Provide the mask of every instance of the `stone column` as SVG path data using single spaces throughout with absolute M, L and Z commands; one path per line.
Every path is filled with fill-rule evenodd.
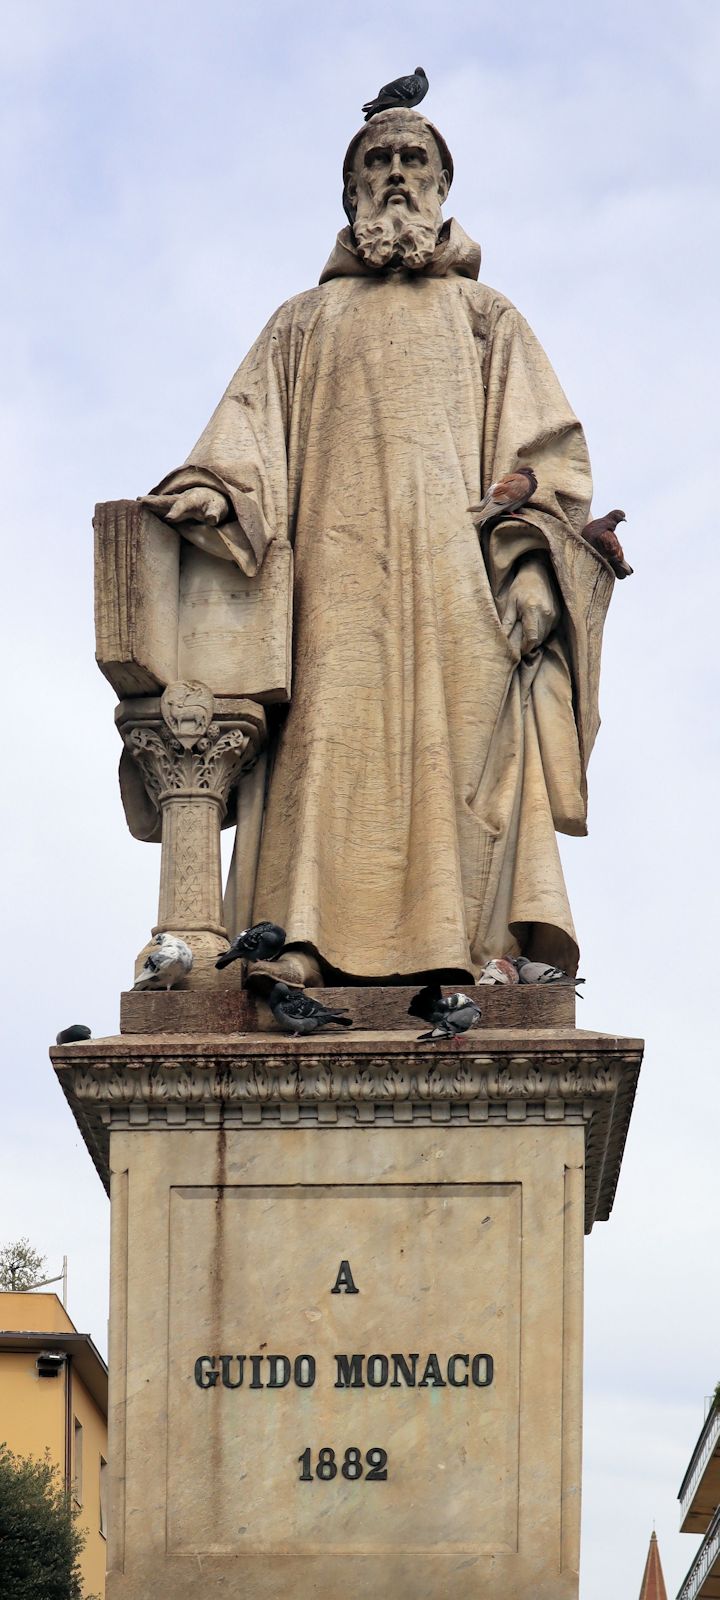
M 221 827 L 232 788 L 255 763 L 266 734 L 263 708 L 253 701 L 228 696 L 216 701 L 208 687 L 198 682 L 174 682 L 167 687 L 162 696 L 121 701 L 115 717 L 126 748 L 140 769 L 147 795 L 159 812 L 161 824 L 161 862 L 158 916 L 153 932 L 170 931 L 186 939 L 193 951 L 194 964 L 189 983 L 214 981 L 216 955 L 227 946 L 227 932 L 223 923 L 220 838 Z M 146 948 L 139 954 L 136 973 L 146 957 Z

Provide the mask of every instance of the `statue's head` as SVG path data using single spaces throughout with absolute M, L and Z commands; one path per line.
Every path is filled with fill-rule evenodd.
M 443 219 L 441 208 L 453 179 L 453 160 L 442 136 L 423 116 L 411 110 L 393 109 L 376 114 L 352 139 L 345 158 L 343 204 L 354 233 L 358 252 L 367 265 L 380 269 L 399 264 L 412 271 L 422 270 L 432 258 Z

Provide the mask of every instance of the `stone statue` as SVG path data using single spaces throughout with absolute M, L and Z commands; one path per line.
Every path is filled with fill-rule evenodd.
M 243 916 L 280 923 L 289 935 L 283 970 L 308 982 L 413 977 L 430 972 L 472 981 L 488 958 L 518 952 L 577 971 L 578 949 L 555 834 L 586 832 L 586 768 L 598 726 L 597 696 L 602 628 L 614 578 L 605 560 L 580 537 L 590 509 L 591 481 L 584 437 L 542 349 L 513 305 L 478 280 L 480 249 L 441 210 L 454 175 L 451 155 L 440 133 L 418 111 L 390 110 L 379 114 L 352 139 L 344 164 L 344 206 L 351 223 L 340 234 L 318 286 L 291 299 L 274 315 L 232 381 L 185 466 L 170 473 L 142 502 L 217 568 L 230 562 L 245 585 L 258 581 L 270 550 L 293 548 L 293 681 L 288 707 L 269 710 L 268 754 L 245 782 L 261 782 L 262 828 L 239 829 L 224 922 L 236 932 L 237 883 L 245 884 Z M 523 464 L 533 468 L 539 485 L 528 506 L 478 534 L 469 511 L 496 478 Z M 196 659 L 190 678 L 211 681 Z

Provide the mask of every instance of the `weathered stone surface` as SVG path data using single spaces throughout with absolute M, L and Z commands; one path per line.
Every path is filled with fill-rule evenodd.
M 277 1595 L 414 1600 L 577 1600 L 580 1510 L 582 1233 L 611 1210 L 642 1052 L 639 1041 L 573 1030 L 505 1027 L 430 1045 L 418 1045 L 415 1030 L 362 1031 L 298 1041 L 279 1034 L 129 1035 L 53 1049 L 55 1068 L 99 1172 L 112 1189 L 111 1456 L 113 1487 L 108 1600 L 196 1599 L 200 1572 L 204 1600 L 240 1591 L 247 1600 L 276 1600 Z
M 456 1127 L 531 1120 L 541 1125 L 585 1124 L 587 1137 L 586 1227 L 610 1215 L 642 1056 L 642 1042 L 579 1031 L 508 1028 L 465 1035 L 453 1041 L 418 1045 L 415 1030 L 345 1032 L 341 1039 L 324 1034 L 300 1040 L 276 1033 L 194 1037 L 188 1034 L 128 1035 L 51 1049 L 58 1076 L 105 1185 L 109 1186 L 109 1130 L 134 1127 L 163 1132 L 172 1127 L 261 1127 L 265 1133 L 309 1124 L 321 1131 L 346 1125 L 358 1129 L 387 1125 L 451 1124 Z
M 260 573 L 252 581 L 232 563 L 219 561 L 196 547 L 135 500 L 99 504 L 95 510 L 95 602 L 97 663 L 119 696 L 156 694 L 176 679 L 199 677 L 217 695 L 243 696 L 265 702 L 288 700 L 290 690 L 292 607 L 292 553 L 287 542 L 273 545 Z
M 468 982 L 491 956 L 522 952 L 576 971 L 578 948 L 554 834 L 585 832 L 587 763 L 598 726 L 597 695 L 602 629 L 614 581 L 610 567 L 582 537 L 592 485 L 582 431 L 534 335 L 505 298 L 476 282 L 480 252 L 453 220 L 443 223 L 447 148 L 417 112 L 374 118 L 370 137 L 382 146 L 382 161 L 371 159 L 364 130 L 352 148 L 344 189 L 355 227 L 342 230 L 318 287 L 293 297 L 271 320 L 236 374 L 186 464 L 165 476 L 140 507 L 99 512 L 100 665 L 124 690 L 117 663 L 140 672 L 146 689 L 162 678 L 177 633 L 176 675 L 266 698 L 289 696 L 289 641 L 292 616 L 293 684 L 287 717 L 273 723 L 266 787 L 253 790 L 252 828 L 240 830 L 229 904 L 242 919 L 271 918 L 319 956 L 327 972 L 360 980 L 438 971 Z M 531 464 L 538 481 L 532 500 L 478 537 L 469 506 L 519 461 Z M 163 536 L 180 546 L 167 623 L 160 569 Z
M 196 1600 L 200 1573 L 203 1599 L 240 1591 L 247 1600 L 344 1595 L 350 1600 L 468 1600 L 480 1593 L 492 1600 L 575 1600 L 579 1522 L 583 1129 L 577 1126 L 395 1127 L 279 1130 L 274 1138 L 241 1129 L 166 1130 L 161 1139 L 135 1129 L 113 1135 L 114 1236 L 111 1460 L 115 1481 L 108 1600 L 144 1600 L 151 1594 Z M 365 1388 L 337 1389 L 338 1355 L 382 1358 L 360 1364 Z M 385 1384 L 382 1357 L 399 1353 L 436 1379 L 410 1388 L 390 1359 Z M 270 1356 L 287 1356 L 293 1376 L 285 1387 L 252 1388 L 253 1376 L 267 1383 Z M 313 1384 L 303 1388 L 294 1382 L 295 1362 L 303 1354 L 315 1362 Z M 387 1452 L 387 1479 L 369 1480 L 368 1450 Z M 360 1451 L 364 1476 L 349 1481 L 341 1471 L 349 1447 Z M 338 1475 L 325 1482 L 317 1473 L 320 1449 L 334 1450 Z M 358 1294 L 333 1293 L 343 1261 L 348 1262 Z M 484 1386 L 455 1387 L 448 1381 L 452 1354 L 456 1381 L 475 1369 Z M 243 1387 L 230 1389 L 221 1381 L 238 1382 L 240 1353 L 246 1356 Z M 313 1478 L 301 1480 L 306 1449 Z
M 169 684 L 160 698 L 148 696 L 123 700 L 117 708 L 115 719 L 125 747 L 121 768 L 121 786 L 128 820 L 139 837 L 161 838 L 160 885 L 157 923 L 153 931 L 170 931 L 188 941 L 193 953 L 193 968 L 185 983 L 190 986 L 220 982 L 214 960 L 227 946 L 227 933 L 223 918 L 220 833 L 230 793 L 257 761 L 265 740 L 265 713 L 255 701 L 226 697 L 217 701 L 204 683 L 179 680 Z M 147 956 L 147 945 L 136 959 L 136 976 Z
M 276 1028 L 268 1007 L 259 1003 L 252 990 L 242 988 L 241 962 L 223 970 L 224 988 L 210 991 L 128 992 L 121 994 L 120 1033 L 231 1033 L 272 1029 Z M 481 1007 L 479 1030 L 501 1027 L 574 1027 L 575 1018 L 575 994 L 572 986 L 465 986 L 465 990 Z M 408 1006 L 417 988 L 402 986 L 308 988 L 308 993 L 327 1005 L 346 1008 L 356 1027 L 379 1029 L 409 1029 Z M 452 986 L 446 985 L 443 992 L 452 993 Z

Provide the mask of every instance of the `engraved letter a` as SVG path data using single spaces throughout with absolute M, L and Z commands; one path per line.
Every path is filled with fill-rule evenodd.
M 339 1294 L 343 1292 L 350 1294 L 358 1294 L 359 1292 L 354 1282 L 350 1265 L 349 1260 L 342 1260 L 340 1264 L 335 1284 L 330 1292 L 333 1294 Z

